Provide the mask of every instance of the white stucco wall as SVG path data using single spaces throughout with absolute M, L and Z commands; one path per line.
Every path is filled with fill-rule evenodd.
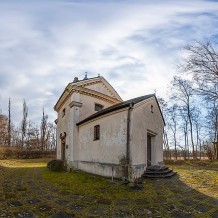
M 164 124 L 159 111 L 158 106 L 154 98 L 152 98 L 134 106 L 132 113 L 131 120 L 131 132 L 130 151 L 131 161 L 133 168 L 134 174 L 142 174 L 146 168 L 147 162 L 147 129 L 157 134 L 156 136 L 152 137 L 151 148 L 151 153 L 152 165 L 156 165 L 159 162 L 163 161 L 163 130 Z M 153 105 L 153 113 L 151 113 L 151 105 Z
M 95 103 L 103 105 L 106 108 L 112 106 L 113 104 L 107 101 L 88 95 L 81 94 L 79 91 L 73 93 L 58 110 L 57 137 L 57 158 L 61 159 L 61 143 L 60 134 L 66 132 L 66 144 L 69 147 L 65 149 L 65 155 L 67 162 L 80 169 L 88 172 L 104 176 L 112 176 L 112 170 L 115 177 L 123 177 L 123 168 L 120 163 L 120 162 L 126 158 L 127 123 L 127 119 L 128 107 L 119 111 L 112 112 L 111 114 L 104 115 L 96 119 L 80 125 L 79 128 L 76 124 L 91 115 L 95 113 Z M 157 104 L 155 98 L 150 98 L 133 106 L 131 113 L 130 134 L 130 165 L 129 172 L 132 172 L 132 177 L 140 177 L 146 168 L 147 162 L 147 129 L 157 134 L 152 139 L 152 165 L 159 164 L 157 163 L 163 161 L 163 142 L 162 140 L 164 124 Z M 99 82 L 86 87 L 103 93 L 111 96 L 104 87 Z M 100 140 L 94 141 L 94 125 L 100 125 Z M 65 116 L 62 118 L 62 112 L 65 107 Z M 78 102 L 83 104 L 72 104 L 75 106 L 72 106 L 71 102 Z M 153 105 L 153 113 L 151 113 L 151 105 Z
M 78 136 L 78 128 L 76 125 L 78 122 L 95 113 L 96 113 L 95 108 L 95 103 L 103 105 L 105 109 L 106 108 L 112 106 L 113 104 L 107 101 L 90 96 L 82 94 L 78 92 L 73 92 L 71 95 L 64 103 L 59 109 L 58 113 L 57 134 L 57 159 L 61 159 L 61 143 L 60 134 L 66 132 L 67 136 L 66 137 L 66 141 L 65 158 L 68 162 L 71 161 L 77 161 L 79 156 L 78 153 L 78 143 L 79 145 Z M 82 103 L 81 107 L 77 107 L 77 106 L 70 107 L 70 102 L 77 102 Z M 103 85 L 97 83 L 97 84 L 91 86 L 97 86 L 96 90 L 99 89 L 100 91 L 100 86 L 102 86 Z M 65 115 L 64 117 L 62 116 L 63 110 L 65 107 Z M 108 95 L 110 94 L 109 92 Z
M 65 157 L 66 159 L 70 159 L 70 153 L 71 141 L 71 137 L 70 133 L 72 128 L 72 124 L 71 122 L 72 118 L 72 114 L 71 109 L 69 106 L 71 99 L 69 98 L 62 106 L 59 111 L 58 114 L 57 132 L 57 159 L 61 159 L 61 143 L 60 134 L 66 132 L 66 145 L 68 145 L 68 149 L 65 149 Z M 62 116 L 62 112 L 65 107 L 65 116 Z
M 79 158 L 80 162 L 77 166 L 81 169 L 88 172 L 104 176 L 111 176 L 112 172 L 112 165 L 119 165 L 121 160 L 125 157 L 126 153 L 126 130 L 127 122 L 126 117 L 127 111 L 125 110 L 123 111 L 117 112 L 85 124 L 79 126 Z M 100 140 L 93 141 L 94 135 L 94 125 L 100 125 Z M 120 176 L 118 171 L 121 170 L 117 168 L 114 172 L 115 176 Z
M 96 110 L 95 112 L 95 103 L 100 104 L 104 106 L 104 109 L 113 105 L 112 103 L 96 98 L 94 98 L 94 97 L 81 94 L 80 97 L 80 102 L 84 103 L 83 104 L 80 110 L 80 121 L 97 112 Z

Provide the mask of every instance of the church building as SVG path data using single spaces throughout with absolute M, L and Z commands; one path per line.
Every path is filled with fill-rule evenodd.
M 56 122 L 57 126 L 57 159 L 65 160 L 68 169 L 77 169 L 94 174 L 109 177 L 131 179 L 140 177 L 145 171 L 147 166 L 151 166 L 156 165 L 163 161 L 163 136 L 164 120 L 155 94 L 145 95 L 125 101 L 123 101 L 117 92 L 108 82 L 105 78 L 101 76 L 90 78 L 86 75 L 84 79 L 80 81 L 76 76 L 73 82 L 69 83 L 65 89 L 54 107 L 58 115 Z

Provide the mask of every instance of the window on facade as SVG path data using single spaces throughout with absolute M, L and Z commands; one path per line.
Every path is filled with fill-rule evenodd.
M 66 116 L 65 115 L 66 110 L 65 107 L 62 111 L 62 117 Z
M 95 127 L 94 125 L 94 140 L 99 140 L 100 138 L 100 125 L 96 125 Z
M 99 111 L 103 110 L 103 105 L 99 104 L 95 104 L 95 111 Z
M 154 110 L 153 105 L 152 104 L 151 107 L 151 113 L 154 113 L 153 109 Z

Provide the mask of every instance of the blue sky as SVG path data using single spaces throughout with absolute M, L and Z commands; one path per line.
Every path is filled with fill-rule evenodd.
M 105 77 L 118 92 L 124 100 L 131 98 L 156 92 L 157 96 L 166 97 L 169 93 L 168 88 L 170 80 L 178 73 L 176 67 L 181 57 L 181 49 L 186 43 L 191 43 L 195 40 L 211 40 L 216 41 L 218 36 L 218 1 L 187 0 L 86 0 L 0 0 L 0 108 L 3 114 L 7 114 L 7 108 L 8 98 L 11 97 L 12 103 L 12 117 L 18 125 L 22 118 L 22 98 L 26 99 L 29 110 L 29 118 L 36 123 L 40 122 L 43 106 L 52 122 L 57 115 L 52 109 L 67 84 L 77 75 L 81 80 L 87 71 L 90 78 L 99 74 Z

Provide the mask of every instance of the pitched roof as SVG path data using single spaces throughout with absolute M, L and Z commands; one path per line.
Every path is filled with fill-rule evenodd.
M 86 122 L 98 117 L 114 111 L 130 106 L 132 103 L 133 105 L 142 101 L 146 99 L 148 99 L 152 97 L 155 97 L 156 99 L 155 94 L 151 94 L 149 95 L 142 96 L 125 101 L 114 105 L 98 112 L 86 118 L 78 123 L 76 124 L 79 125 L 80 125 Z

